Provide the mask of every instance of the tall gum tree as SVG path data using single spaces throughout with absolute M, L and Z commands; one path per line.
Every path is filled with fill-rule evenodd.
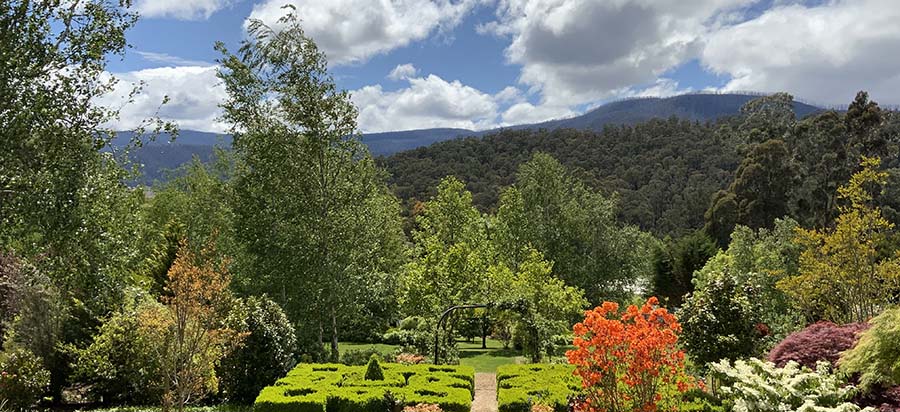
M 298 334 L 309 347 L 322 347 L 325 337 L 329 337 L 331 357 L 337 359 L 341 320 L 374 294 L 369 290 L 389 290 L 404 255 L 398 203 L 387 191 L 384 174 L 377 169 L 357 133 L 357 109 L 351 104 L 348 92 L 338 90 L 328 72 L 325 56 L 304 33 L 297 18 L 289 11 L 274 28 L 253 20 L 248 28 L 248 38 L 234 55 L 220 42 L 216 47 L 222 54 L 219 76 L 229 95 L 224 104 L 224 120 L 230 123 L 236 160 L 234 187 L 236 233 L 250 260 L 247 283 L 254 292 L 264 292 L 276 299 L 298 326 Z

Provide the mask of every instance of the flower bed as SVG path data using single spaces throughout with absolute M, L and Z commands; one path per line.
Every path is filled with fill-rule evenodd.
M 384 380 L 365 380 L 366 366 L 349 366 L 338 364 L 301 364 L 273 385 L 263 389 L 254 404 L 254 411 L 261 412 L 381 412 L 385 410 L 386 394 L 407 405 L 423 404 L 437 404 L 445 412 L 469 412 L 474 392 L 474 368 L 459 366 L 407 365 L 387 363 L 382 365 Z

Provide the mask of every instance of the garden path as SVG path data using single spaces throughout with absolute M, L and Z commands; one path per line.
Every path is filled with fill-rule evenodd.
M 475 373 L 475 394 L 471 410 L 473 412 L 498 412 L 497 396 L 496 373 Z

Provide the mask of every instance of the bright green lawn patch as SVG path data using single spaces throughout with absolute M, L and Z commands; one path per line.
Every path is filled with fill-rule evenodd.
M 555 412 L 563 412 L 567 411 L 568 397 L 580 390 L 580 380 L 573 375 L 574 367 L 570 365 L 556 364 L 531 364 L 527 365 L 507 365 L 497 368 L 498 396 L 499 412 L 529 412 L 533 403 L 541 403 L 553 406 Z
M 494 372 L 499 366 L 520 363 L 524 363 L 525 359 L 520 352 L 512 349 L 503 349 L 502 342 L 488 338 L 487 343 L 487 349 L 482 349 L 480 339 L 473 342 L 457 342 L 461 365 L 470 366 L 474 368 L 476 372 Z
M 446 412 L 469 412 L 474 392 L 474 368 L 463 366 L 408 365 L 385 363 L 381 365 L 385 380 L 364 380 L 366 366 L 348 366 L 340 364 L 301 364 L 272 386 L 264 388 L 254 404 L 254 411 L 263 412 L 382 412 L 385 408 L 384 398 L 387 391 L 407 404 L 428 403 L 438 404 Z

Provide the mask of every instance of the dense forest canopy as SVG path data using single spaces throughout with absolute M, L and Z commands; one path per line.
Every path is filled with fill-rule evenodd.
M 861 93 L 846 112 L 826 111 L 799 120 L 794 117 L 790 97 L 785 95 L 763 97 L 746 106 L 743 114 L 711 123 L 700 123 L 674 118 L 650 121 L 632 126 L 608 126 L 599 132 L 573 129 L 503 131 L 483 137 L 452 140 L 382 158 L 381 162 L 391 175 L 389 182 L 396 194 L 410 206 L 432 195 L 436 182 L 448 174 L 466 181 L 477 206 L 483 211 L 495 211 L 503 188 L 513 183 L 517 167 L 538 152 L 549 154 L 576 171 L 588 185 L 620 198 L 619 216 L 625 221 L 660 236 L 680 236 L 705 225 L 704 214 L 718 192 L 741 192 L 743 197 L 755 196 L 752 192 L 771 191 L 785 196 L 775 211 L 770 204 L 759 204 L 758 208 L 768 210 L 773 216 L 763 216 L 757 226 L 767 226 L 774 216 L 795 215 L 808 224 L 825 225 L 836 211 L 832 196 L 838 185 L 848 179 L 861 154 L 884 156 L 886 169 L 892 170 L 891 179 L 900 179 L 896 128 L 900 126 L 900 117 L 896 112 L 881 111 Z M 784 179 L 782 188 L 775 187 L 775 178 Z M 886 200 L 892 212 L 896 209 L 896 201 Z M 750 175 L 764 169 L 770 176 Z

